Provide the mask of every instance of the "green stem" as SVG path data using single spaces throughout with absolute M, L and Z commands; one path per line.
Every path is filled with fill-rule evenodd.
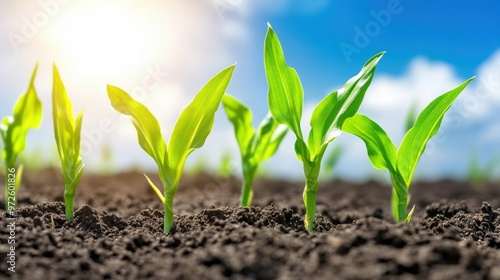
M 304 222 L 306 229 L 310 232 L 314 232 L 315 230 L 316 205 L 317 194 L 318 188 L 318 180 L 307 180 L 303 195 L 303 199 L 305 206 L 306 210 L 306 214 Z
M 391 175 L 391 179 L 393 184 L 392 195 L 392 207 L 393 215 L 396 221 L 397 222 L 401 222 L 405 221 L 407 216 L 408 198 L 408 189 L 404 181 L 400 175 Z
M 165 193 L 164 210 L 165 213 L 164 218 L 164 234 L 168 234 L 171 230 L 173 225 L 174 220 L 173 213 L 173 200 L 174 196 L 173 194 Z
M 247 180 L 243 180 L 241 197 L 240 204 L 241 206 L 248 207 L 251 205 L 252 200 L 253 196 L 252 181 Z
M 65 191 L 64 195 L 65 209 L 66 219 L 69 221 L 74 221 L 74 194 L 72 194 L 69 192 Z

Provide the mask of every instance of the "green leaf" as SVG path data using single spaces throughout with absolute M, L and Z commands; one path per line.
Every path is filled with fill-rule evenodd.
M 355 115 L 359 108 L 366 92 L 373 78 L 378 63 L 385 52 L 382 52 L 375 55 L 367 61 L 358 74 L 347 81 L 340 90 L 332 92 L 321 101 L 314 110 L 310 121 L 311 129 L 308 140 L 308 146 L 312 159 L 319 154 L 321 146 L 329 143 L 335 139 L 340 133 L 340 129 L 343 123 L 346 119 Z
M 27 134 L 29 129 L 38 128 L 41 122 L 42 116 L 42 106 L 35 89 L 34 82 L 38 68 L 38 64 L 37 64 L 32 74 L 28 90 L 25 94 L 21 95 L 14 107 L 13 116 L 4 118 L 0 127 L 0 129 L 4 145 L 2 153 L 2 157 L 8 166 L 14 166 L 18 155 L 24 150 L 26 142 Z
M 303 97 L 303 89 L 298 75 L 294 68 L 287 66 L 282 48 L 278 38 L 272 27 L 268 24 L 268 29 L 265 41 L 264 58 L 265 69 L 267 81 L 269 86 L 268 101 L 271 113 L 278 123 L 287 125 L 299 138 L 303 138 L 300 126 L 300 120 L 302 115 Z
M 231 96 L 227 94 L 223 96 L 222 100 L 226 114 L 228 118 L 233 125 L 235 132 L 236 137 L 242 157 L 246 158 L 252 155 L 253 144 L 255 136 L 255 132 L 252 123 L 252 115 L 251 111 L 238 100 Z
M 365 143 L 370 161 L 375 168 L 380 169 L 386 169 L 394 171 L 396 169 L 397 149 L 384 130 L 376 123 L 364 115 L 357 114 L 350 118 L 349 118 L 343 123 L 342 130 L 348 133 L 358 136 Z
M 397 161 L 397 166 L 399 171 L 406 182 L 408 187 L 419 159 L 423 152 L 429 139 L 437 133 L 441 124 L 444 115 L 458 96 L 463 90 L 475 77 L 469 79 L 454 89 L 440 96 L 434 100 L 419 114 L 413 127 L 408 131 L 404 137 L 398 152 Z
M 164 202 L 165 204 L 165 200 L 164 196 L 159 189 L 150 179 L 146 174 L 143 174 L 151 187 L 157 195 L 163 204 Z
M 269 114 L 263 120 L 259 127 L 255 145 L 255 153 L 254 157 L 256 162 L 260 162 L 269 158 L 273 156 L 277 150 L 281 142 L 284 138 L 288 130 L 286 126 L 281 125 Z
M 139 143 L 143 150 L 152 157 L 159 166 L 164 166 L 166 162 L 167 152 L 166 145 L 161 133 L 161 129 L 157 120 L 149 110 L 145 106 L 131 98 L 126 92 L 119 88 L 108 84 L 107 89 L 109 98 L 114 109 L 123 114 L 130 116 L 133 124 L 136 129 Z
M 169 157 L 169 166 L 174 172 L 177 181 L 178 180 L 186 159 L 189 154 L 196 149 L 202 147 L 212 128 L 214 121 L 215 114 L 231 79 L 233 71 L 235 66 L 233 65 L 216 74 L 200 91 L 189 106 L 184 109 L 175 125 L 168 145 Z

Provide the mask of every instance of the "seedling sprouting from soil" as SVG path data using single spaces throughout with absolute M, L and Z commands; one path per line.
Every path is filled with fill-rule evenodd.
M 420 113 L 411 129 L 406 133 L 398 150 L 383 129 L 376 123 L 364 115 L 357 114 L 351 118 L 347 119 L 342 126 L 343 131 L 356 135 L 365 142 L 369 158 L 373 166 L 378 169 L 389 169 L 393 187 L 392 192 L 392 198 L 391 202 L 393 215 L 397 222 L 410 221 L 413 213 L 414 207 L 407 215 L 408 199 L 408 192 L 412 178 L 414 172 L 420 157 L 424 151 L 428 140 L 435 135 L 438 131 L 445 113 L 449 109 L 453 102 L 473 78 L 470 78 L 456 88 L 440 96 L 434 100 Z
M 308 231 L 314 231 L 315 227 L 316 205 L 316 200 L 318 189 L 318 178 L 322 159 L 327 147 L 340 133 L 340 129 L 345 119 L 353 116 L 357 111 L 372 80 L 378 63 L 383 53 L 377 54 L 368 60 L 358 74 L 347 81 L 342 88 L 327 95 L 314 109 L 310 123 L 311 130 L 307 140 L 303 135 L 300 125 L 303 103 L 303 89 L 297 72 L 286 64 L 282 48 L 276 34 L 269 25 L 265 42 L 264 55 L 264 60 L 267 80 L 269 88 L 268 100 L 271 113 L 278 123 L 286 125 L 296 135 L 295 152 L 298 158 L 303 164 L 306 181 L 303 198 L 306 209 L 305 225 Z
M 27 134 L 29 129 L 38 128 L 41 122 L 42 116 L 42 105 L 38 98 L 34 84 L 34 80 L 37 72 L 38 65 L 36 65 L 31 77 L 30 83 L 27 92 L 20 96 L 14 107 L 13 116 L 5 117 L 0 124 L 0 128 L 3 144 L 2 157 L 5 163 L 6 173 L 5 200 L 6 198 L 6 210 L 10 212 L 15 210 L 17 202 L 17 195 L 21 183 L 22 175 L 22 166 L 16 171 L 16 162 L 19 155 L 25 148 Z
M 56 140 L 57 148 L 61 163 L 62 174 L 65 185 L 64 195 L 66 219 L 72 221 L 74 213 L 74 199 L 77 187 L 82 175 L 84 166 L 80 155 L 81 147 L 80 143 L 83 112 L 82 110 L 75 119 L 72 112 L 72 105 L 68 97 L 67 92 L 59 74 L 57 67 L 53 65 L 53 84 L 52 103 L 53 109 L 52 113 L 53 117 L 54 134 Z
M 164 195 L 146 175 L 146 177 L 150 185 L 164 204 L 164 234 L 170 233 L 173 223 L 173 199 L 178 187 L 186 160 L 189 154 L 203 146 L 213 126 L 215 114 L 232 76 L 234 65 L 221 71 L 208 82 L 199 92 L 191 103 L 184 109 L 176 123 L 167 146 L 161 132 L 159 122 L 145 106 L 131 98 L 126 92 L 109 84 L 107 88 L 109 98 L 114 109 L 121 113 L 129 116 L 136 129 L 139 143 L 143 150 L 155 160 L 164 189 Z
M 250 206 L 253 195 L 253 190 L 252 185 L 260 163 L 265 160 L 273 156 L 277 150 L 287 131 L 286 127 L 281 125 L 270 115 L 266 116 L 260 125 L 256 134 L 252 124 L 252 112 L 237 99 L 229 95 L 223 96 L 223 103 L 226 113 L 234 128 L 236 138 L 239 146 L 241 157 L 243 173 L 243 183 L 240 202 L 240 206 Z

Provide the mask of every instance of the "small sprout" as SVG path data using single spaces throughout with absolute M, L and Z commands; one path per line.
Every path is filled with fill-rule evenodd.
M 358 114 L 346 120 L 342 126 L 342 130 L 355 135 L 365 142 L 369 158 L 373 166 L 378 169 L 388 169 L 390 173 L 393 186 L 391 199 L 393 216 L 397 222 L 410 221 L 413 213 L 414 208 L 407 214 L 409 199 L 408 193 L 412 177 L 420 157 L 424 151 L 428 140 L 435 135 L 438 131 L 445 113 L 449 109 L 453 102 L 473 78 L 470 78 L 456 88 L 440 96 L 434 100 L 420 113 L 411 129 L 406 133 L 398 150 L 383 129 L 376 123 L 367 117 L 363 115 Z
M 331 175 L 338 164 L 340 158 L 343 152 L 342 146 L 335 146 L 330 153 L 326 155 L 326 158 L 321 172 L 326 176 L 330 176 Z
M 279 125 L 270 114 L 261 123 L 256 134 L 252 124 L 252 112 L 237 99 L 229 95 L 223 96 L 223 103 L 226 113 L 234 128 L 236 138 L 239 146 L 241 157 L 243 173 L 243 182 L 240 203 L 241 206 L 250 206 L 253 196 L 252 184 L 260 163 L 274 155 L 287 132 L 286 126 Z
M 146 107 L 133 99 L 124 91 L 109 84 L 107 88 L 109 98 L 114 109 L 121 113 L 129 116 L 137 132 L 139 144 L 143 150 L 155 160 L 164 189 L 164 195 L 145 174 L 147 180 L 164 205 L 164 233 L 168 234 L 171 230 L 173 225 L 173 200 L 179 184 L 187 157 L 195 150 L 203 146 L 213 126 L 215 114 L 232 76 L 234 65 L 221 71 L 208 82 L 198 93 L 190 105 L 185 108 L 176 123 L 167 146 L 163 138 L 158 121 Z
M 485 185 L 488 181 L 493 179 L 493 174 L 495 170 L 500 164 L 500 156 L 493 157 L 488 161 L 484 167 L 481 166 L 478 157 L 477 152 L 473 152 L 470 157 L 469 167 L 467 172 L 469 180 L 474 187 L 481 187 Z
M 74 199 L 77 187 L 82 175 L 84 166 L 80 155 L 81 147 L 80 143 L 83 112 L 82 110 L 75 119 L 72 112 L 72 105 L 69 99 L 64 85 L 60 77 L 59 72 L 55 64 L 53 65 L 53 87 L 52 100 L 53 112 L 52 110 L 53 119 L 54 133 L 61 165 L 63 180 L 65 184 L 65 188 L 64 195 L 66 219 L 73 222 L 74 208 Z
M 405 121 L 405 125 L 404 129 L 405 133 L 410 130 L 413 126 L 416 120 L 417 114 L 417 103 L 415 102 L 413 102 L 410 108 L 407 113 Z
M 37 71 L 38 65 L 36 65 L 31 77 L 28 91 L 19 98 L 14 107 L 13 116 L 4 117 L 0 125 L 0 131 L 3 143 L 2 158 L 5 162 L 6 176 L 5 196 L 6 202 L 5 206 L 7 211 L 14 211 L 17 203 L 17 195 L 21 183 L 22 167 L 16 171 L 16 162 L 20 153 L 25 149 L 27 134 L 30 129 L 38 128 L 42 119 L 42 106 L 35 89 L 34 82 Z M 8 182 L 14 180 L 16 182 Z
M 286 125 L 296 135 L 295 152 L 298 158 L 302 162 L 306 181 L 303 198 L 306 209 L 305 225 L 308 231 L 314 231 L 315 227 L 316 205 L 316 200 L 318 189 L 318 178 L 322 159 L 327 147 L 340 133 L 340 128 L 346 119 L 355 115 L 373 78 L 378 63 L 384 53 L 377 54 L 368 60 L 358 74 L 347 81 L 342 88 L 327 95 L 314 109 L 310 123 L 311 129 L 309 136 L 305 139 L 300 126 L 303 104 L 303 89 L 297 72 L 286 64 L 282 48 L 276 34 L 269 24 L 264 50 L 264 62 L 269 89 L 268 100 L 271 113 L 278 123 Z

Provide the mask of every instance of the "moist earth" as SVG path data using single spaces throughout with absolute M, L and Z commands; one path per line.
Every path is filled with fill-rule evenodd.
M 175 199 L 175 224 L 171 234 L 163 235 L 163 207 L 141 173 L 131 172 L 108 176 L 84 175 L 77 191 L 74 223 L 65 220 L 63 198 L 64 187 L 57 170 L 46 170 L 25 176 L 20 192 L 15 222 L 15 272 L 8 271 L 10 246 L 7 238 L 13 233 L 9 227 L 12 223 L 8 213 L 1 212 L 0 278 L 21 279 L 500 279 L 500 185 L 492 183 L 481 186 L 473 186 L 467 182 L 440 181 L 414 183 L 411 189 L 411 205 L 416 204 L 412 223 L 393 223 L 389 209 L 390 187 L 374 181 L 356 184 L 340 181 L 320 182 L 317 210 L 317 232 L 308 234 L 303 225 L 302 183 L 279 180 L 261 179 L 255 183 L 254 207 L 238 207 L 240 181 L 234 177 L 221 178 L 212 174 L 185 175 Z M 2 198 L 1 209 L 6 208 Z

